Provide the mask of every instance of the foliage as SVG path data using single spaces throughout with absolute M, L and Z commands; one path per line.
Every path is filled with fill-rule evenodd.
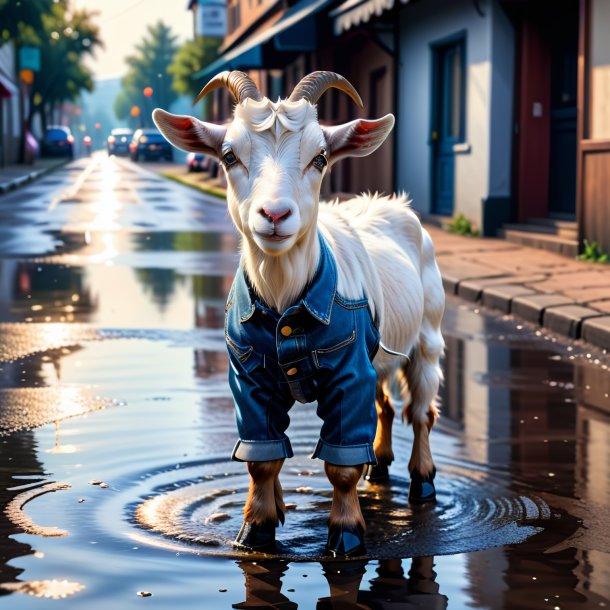
M 42 15 L 42 29 L 40 33 L 41 70 L 35 74 L 34 82 L 30 93 L 31 109 L 27 124 L 31 124 L 34 115 L 39 111 L 42 115 L 43 126 L 51 120 L 55 108 L 64 102 L 76 100 L 82 90 L 93 91 L 93 79 L 91 71 L 83 63 L 83 57 L 92 53 L 97 47 L 102 46 L 98 27 L 93 21 L 95 13 L 84 9 L 71 11 L 70 2 L 66 1 L 54 3 L 49 13 Z
M 581 260 L 585 260 L 591 262 L 600 263 L 605 264 L 609 262 L 609 255 L 603 252 L 596 241 L 590 242 L 585 238 L 583 242 L 584 247 L 584 251 L 578 258 Z
M 477 229 L 474 229 L 472 222 L 461 213 L 453 218 L 451 222 L 446 226 L 446 230 L 450 233 L 457 234 L 465 236 L 479 236 L 481 232 Z
M 173 75 L 173 89 L 180 94 L 187 95 L 195 99 L 201 88 L 201 84 L 193 79 L 193 75 L 209 64 L 217 58 L 220 41 L 217 39 L 200 36 L 194 40 L 186 42 L 178 51 L 168 71 Z M 206 104 L 207 100 L 204 97 L 204 117 L 206 114 L 207 107 Z
M 43 30 L 42 16 L 50 13 L 53 7 L 53 0 L 0 0 L 0 47 L 7 42 L 15 42 L 18 47 L 26 44 L 37 45 L 41 44 L 41 37 Z
M 178 49 L 177 37 L 171 33 L 171 28 L 160 22 L 147 28 L 147 33 L 140 43 L 136 46 L 136 54 L 127 58 L 129 68 L 127 74 L 121 81 L 122 89 L 115 101 L 114 110 L 118 119 L 134 122 L 129 112 L 133 106 L 139 107 L 141 114 L 134 126 L 140 126 L 140 119 L 149 125 L 151 121 L 150 116 L 153 109 L 157 106 L 167 108 L 177 99 L 178 95 L 172 87 L 172 79 L 168 69 Z M 151 87 L 154 92 L 148 99 L 143 92 L 146 87 Z

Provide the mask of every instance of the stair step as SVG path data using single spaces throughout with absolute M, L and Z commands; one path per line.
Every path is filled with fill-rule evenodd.
M 578 255 L 578 243 L 576 239 L 571 239 L 559 236 L 546 232 L 536 232 L 529 230 L 514 229 L 507 226 L 499 232 L 500 236 L 504 238 L 508 241 L 557 253 L 573 258 Z
M 555 229 L 558 236 L 565 237 L 569 239 L 578 239 L 578 225 L 576 221 L 550 218 L 530 218 L 527 223 L 533 225 L 551 227 Z

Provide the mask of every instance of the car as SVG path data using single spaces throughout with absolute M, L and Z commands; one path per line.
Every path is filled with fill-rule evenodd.
M 134 132 L 129 148 L 131 160 L 136 162 L 143 158 L 146 160 L 163 158 L 168 161 L 173 161 L 173 149 L 171 145 L 157 129 L 139 129 Z
M 192 152 L 187 155 L 187 168 L 189 173 L 190 172 L 209 171 L 210 167 L 210 159 L 206 155 L 199 153 L 194 153 Z
M 114 128 L 111 132 L 107 139 L 107 147 L 108 155 L 130 155 L 130 144 L 133 134 L 133 130 L 126 128 Z
M 41 142 L 41 152 L 42 156 L 65 156 L 69 158 L 74 158 L 74 153 L 73 146 L 74 138 L 69 127 L 58 125 L 50 125 L 46 130 Z

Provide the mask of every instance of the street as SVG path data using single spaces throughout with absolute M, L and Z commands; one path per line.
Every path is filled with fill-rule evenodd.
M 610 604 L 610 477 L 609 355 L 508 316 L 503 317 L 449 297 L 443 324 L 447 345 L 441 419 L 430 440 L 438 469 L 438 504 L 410 508 L 406 500 L 411 431 L 397 418 L 394 429 L 394 462 L 389 483 L 361 483 L 359 490 L 367 525 L 367 558 L 351 562 L 325 562 L 326 520 L 332 493 L 321 463 L 310 458 L 320 427 L 313 404 L 293 406 L 289 433 L 296 456 L 285 463 L 281 478 L 288 509 L 276 556 L 253 558 L 231 547 L 248 489 L 246 465 L 229 461 L 236 434 L 223 329 L 225 300 L 239 259 L 238 240 L 222 201 L 161 177 L 146 164 L 100 154 L 79 159 L 19 190 L 0 196 L 0 492 L 1 516 L 0 608 L 40 608 L 44 598 L 61 599 L 62 608 L 131 608 L 150 595 L 159 608 L 300 607 L 318 607 L 451 608 L 595 608 Z

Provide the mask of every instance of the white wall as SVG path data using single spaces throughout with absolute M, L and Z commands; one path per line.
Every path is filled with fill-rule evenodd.
M 411 193 L 414 207 L 423 214 L 431 211 L 431 150 L 428 144 L 432 109 L 432 45 L 460 32 L 465 32 L 466 89 L 465 142 L 470 145 L 470 152 L 455 155 L 455 213 L 462 213 L 480 225 L 482 216 L 482 200 L 491 195 L 508 195 L 510 191 L 510 134 L 512 127 L 512 94 L 514 43 L 511 25 L 495 0 L 480 1 L 484 16 L 478 13 L 472 0 L 428 0 L 405 7 L 400 13 L 400 35 L 397 122 L 398 143 L 397 150 L 397 188 Z M 490 143 L 494 138 L 494 153 L 490 155 Z M 492 75 L 492 60 L 495 67 Z

